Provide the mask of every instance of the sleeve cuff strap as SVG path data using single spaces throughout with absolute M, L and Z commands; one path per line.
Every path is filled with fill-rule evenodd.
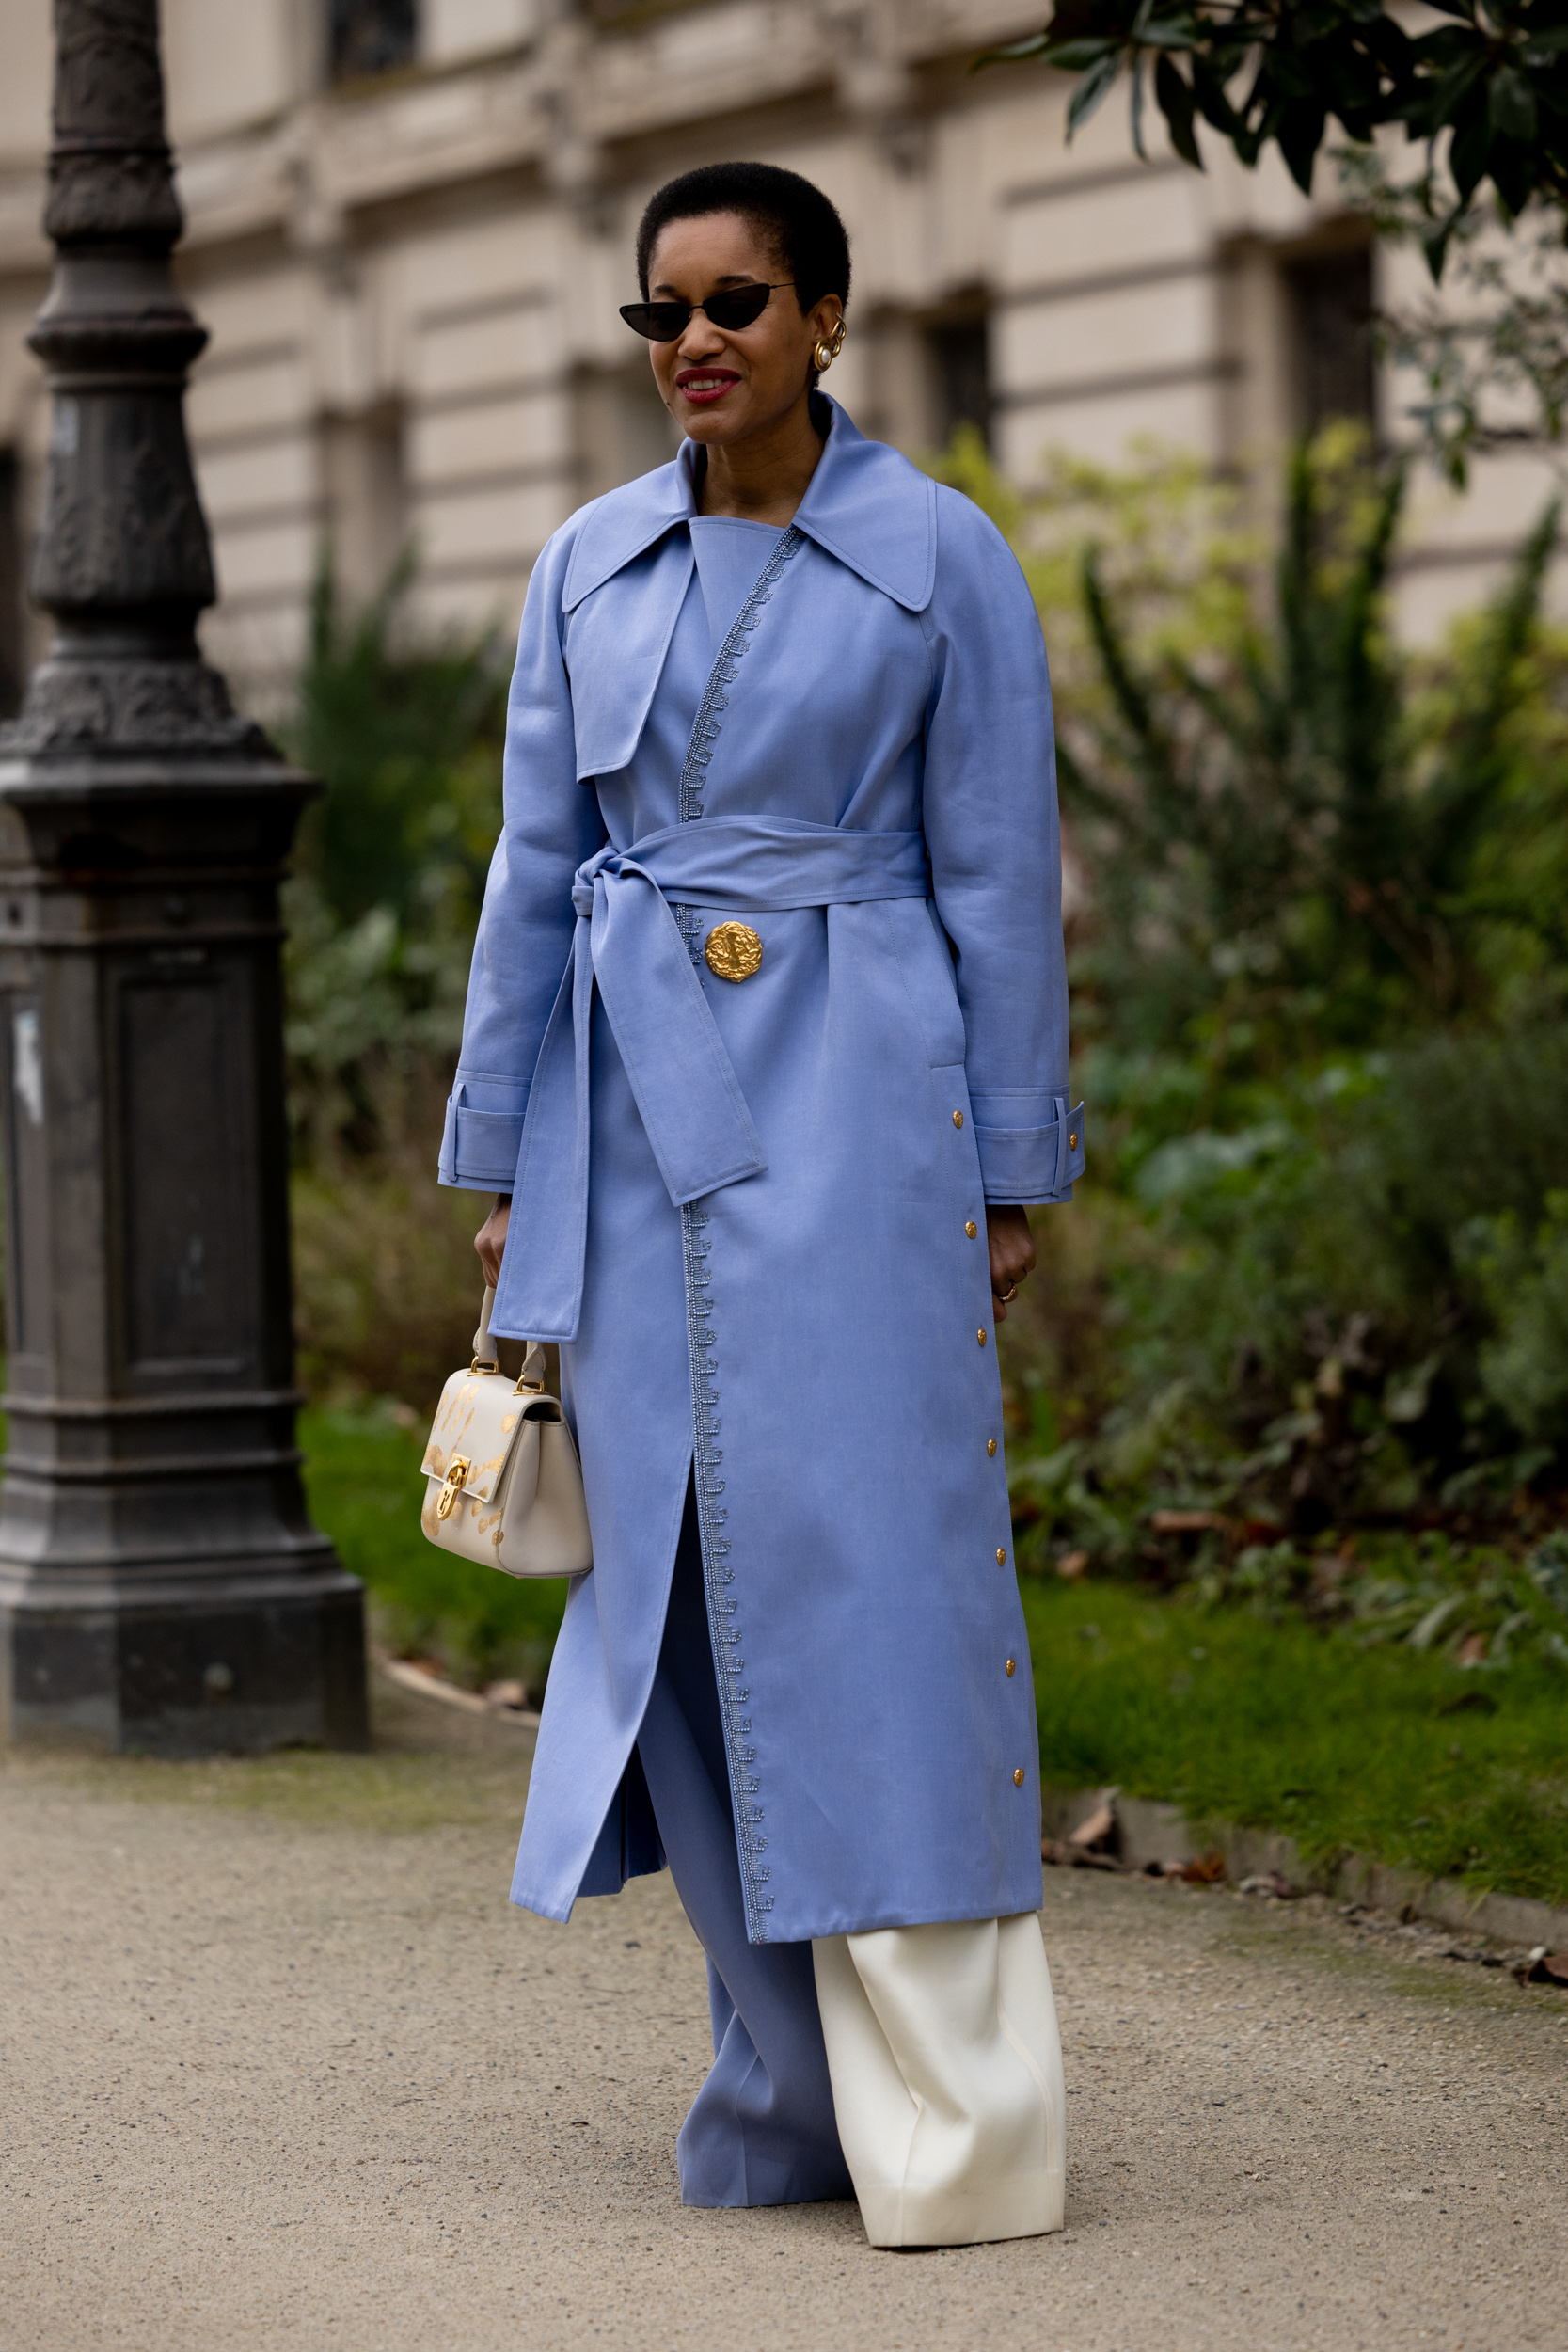
M 443 1184 L 483 1190 L 510 1191 L 514 1185 L 523 1127 L 523 1110 L 502 1113 L 480 1111 L 455 1102 L 449 1099 L 438 1167 L 438 1179 Z
M 986 1200 L 999 1203 L 1040 1204 L 1069 1200 L 1073 1182 L 1085 1173 L 1085 1147 L 1084 1104 L 1069 1111 L 1063 1107 L 1049 1125 L 1022 1128 L 987 1126 L 976 1116 L 975 1137 Z

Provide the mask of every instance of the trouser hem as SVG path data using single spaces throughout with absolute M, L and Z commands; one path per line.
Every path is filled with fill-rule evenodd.
M 869 2244 L 879 2248 L 977 2244 L 1053 2233 L 1063 2228 L 1065 2194 L 1062 2177 L 1043 2169 L 968 2187 L 859 2185 L 857 2194 Z
M 768 2209 L 820 2202 L 854 2202 L 854 2189 L 847 2183 L 838 2186 L 817 2186 L 782 2190 L 778 2193 L 696 2194 L 682 2190 L 681 2202 L 683 2208 L 696 2210 L 742 2210 Z

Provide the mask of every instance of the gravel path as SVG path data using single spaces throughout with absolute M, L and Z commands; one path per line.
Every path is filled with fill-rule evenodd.
M 1210 2346 L 1561 2347 L 1568 2340 L 1562 2149 L 1568 1998 L 1440 1958 L 1441 1942 L 1355 1929 L 1327 1907 L 1049 1872 L 1045 1925 L 1060 2004 L 1069 2093 L 1069 2229 L 1054 2239 L 913 2256 L 869 2251 L 851 2204 L 710 2215 L 677 2205 L 672 2139 L 709 2055 L 701 1957 L 666 1877 L 582 1907 L 564 1931 L 510 1910 L 504 1899 L 529 1743 L 523 1735 L 396 1694 L 381 1701 L 381 1753 L 189 1766 L 8 1761 L 0 1769 L 0 2341 L 6 2352 L 180 2352 L 232 2344 L 376 2352 L 546 2352 L 560 2346 L 984 2352 L 1203 2352 Z

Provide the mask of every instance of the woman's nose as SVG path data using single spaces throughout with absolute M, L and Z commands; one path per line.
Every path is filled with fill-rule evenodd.
M 722 338 L 701 311 L 694 311 L 678 342 L 676 356 L 682 365 L 690 365 L 705 359 L 712 361 L 721 354 L 724 347 Z

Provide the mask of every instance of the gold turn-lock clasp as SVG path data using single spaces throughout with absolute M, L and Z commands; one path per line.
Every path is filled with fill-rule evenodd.
M 443 1520 L 450 1516 L 456 1504 L 471 1466 L 471 1457 L 453 1456 L 449 1467 L 437 1499 L 436 1517 Z

